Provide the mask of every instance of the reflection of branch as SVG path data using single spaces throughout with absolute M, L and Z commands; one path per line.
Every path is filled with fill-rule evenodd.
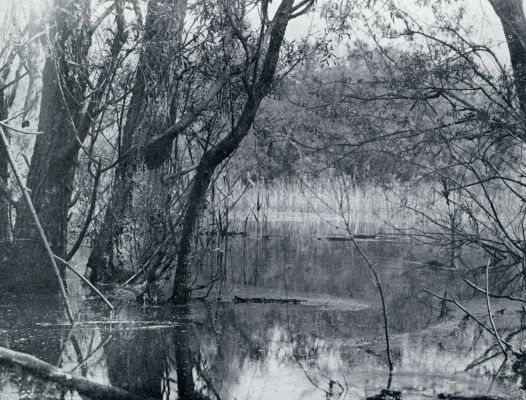
M 362 248 L 358 243 L 351 229 L 349 216 L 348 218 L 349 210 L 344 210 L 344 204 L 348 209 L 350 206 L 349 189 L 343 176 L 341 176 L 341 182 L 338 186 L 340 193 L 340 197 L 339 207 L 337 211 L 339 215 L 342 219 L 345 225 L 345 228 L 351 240 L 365 262 L 374 277 L 381 301 L 384 326 L 384 330 L 386 345 L 386 352 L 390 375 L 388 389 L 390 385 L 392 374 L 394 369 L 391 356 L 387 309 L 385 298 L 382 285 L 373 263 L 369 259 Z M 345 194 L 345 202 L 343 197 Z
M 77 339 L 73 333 L 70 337 L 70 341 L 72 345 L 76 355 L 78 366 L 81 366 L 81 376 L 86 377 L 88 373 L 88 369 L 84 362 L 85 360 L 83 356 L 81 347 Z
M 517 297 L 506 295 L 499 295 L 491 293 L 488 293 L 485 289 L 481 288 L 469 280 L 467 279 L 463 279 L 464 282 L 474 289 L 483 294 L 487 294 L 491 297 L 493 298 L 506 299 L 513 301 L 524 303 L 526 303 L 526 299 L 524 299 Z
M 490 354 L 493 347 L 490 347 L 477 359 L 470 363 L 465 369 L 466 372 L 498 356 L 501 352 L 497 352 Z M 505 340 L 509 341 L 518 335 L 523 333 L 526 329 L 525 325 L 520 327 L 520 328 L 506 335 Z
M 496 333 L 490 328 L 471 313 L 454 298 L 455 297 L 450 298 L 446 298 L 426 289 L 423 290 L 423 291 L 437 298 L 454 304 L 468 316 L 476 322 L 485 330 L 493 336 L 497 337 Z M 516 352 L 513 348 L 510 343 L 505 340 L 501 339 L 502 344 L 514 355 L 519 356 L 522 354 Z
M 88 354 L 86 356 L 82 362 L 78 364 L 69 371 L 70 373 L 74 372 L 77 368 L 82 367 L 86 364 L 86 363 L 99 349 L 103 347 L 113 338 L 112 334 L 110 334 L 108 338 L 104 341 L 102 342 L 94 349 Z

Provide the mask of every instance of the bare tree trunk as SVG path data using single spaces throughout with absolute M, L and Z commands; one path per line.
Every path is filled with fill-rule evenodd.
M 149 0 L 148 6 L 144 40 L 145 44 L 140 57 L 125 125 L 122 134 L 120 153 L 122 160 L 116 168 L 112 193 L 103 222 L 89 258 L 87 266 L 92 281 L 102 280 L 107 281 L 114 279 L 120 266 L 118 258 L 121 236 L 126 226 L 126 220 L 129 216 L 132 205 L 132 197 L 142 164 L 141 148 L 150 136 L 164 131 L 170 125 L 172 104 L 175 94 L 174 63 L 173 59 L 181 40 L 186 9 L 186 0 Z M 155 214 L 163 202 L 163 195 L 157 200 L 148 203 L 146 220 L 156 217 Z M 148 243 L 148 248 L 153 249 L 154 245 Z M 163 175 L 161 170 L 155 174 Z M 145 254 L 141 259 L 148 258 Z
M 4 196 L 0 196 L 0 252 L 4 253 L 8 243 L 7 242 L 11 235 L 10 229 L 9 208 L 9 202 Z M 0 186 L 8 188 L 8 181 L 9 177 L 7 156 L 3 145 L 0 141 Z M 5 95 L 3 91 L 0 91 L 0 120 L 5 120 L 7 117 L 7 111 L 5 103 Z

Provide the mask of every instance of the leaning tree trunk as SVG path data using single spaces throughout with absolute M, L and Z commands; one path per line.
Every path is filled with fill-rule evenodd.
M 112 191 L 103 222 L 88 261 L 87 268 L 92 281 L 109 281 L 116 278 L 120 267 L 119 257 L 122 234 L 126 227 L 126 220 L 130 215 L 132 200 L 142 165 L 141 148 L 150 135 L 165 131 L 171 122 L 175 88 L 175 65 L 173 59 L 181 42 L 187 0 L 149 0 L 148 6 L 143 48 L 140 55 L 132 94 L 120 145 L 120 156 L 122 160 L 116 167 Z M 168 193 L 165 188 L 160 188 L 158 184 L 153 184 L 145 190 L 151 189 L 155 194 L 153 201 L 148 201 L 143 204 L 146 222 L 157 218 L 164 210 L 163 204 Z M 147 259 L 149 251 L 153 249 L 159 240 L 152 230 L 152 237 L 147 230 L 145 240 L 147 245 L 141 260 Z M 152 182 L 160 182 L 163 173 L 161 169 L 147 179 Z
M 241 142 L 248 133 L 252 125 L 262 100 L 269 92 L 274 78 L 281 47 L 286 29 L 292 13 L 294 0 L 283 0 L 277 10 L 267 49 L 261 69 L 261 74 L 253 83 L 248 95 L 248 99 L 236 124 L 230 133 L 215 146 L 203 154 L 196 170 L 186 203 L 182 224 L 182 232 L 180 241 L 172 294 L 172 301 L 176 304 L 183 305 L 189 303 L 191 295 L 191 279 L 192 271 L 190 263 L 191 241 L 198 220 L 206 199 L 206 194 L 216 168 L 227 159 L 237 149 Z M 155 138 L 148 144 L 153 147 L 159 138 Z
M 54 26 L 48 37 L 56 39 L 50 46 L 43 70 L 43 84 L 38 129 L 43 134 L 37 135 L 26 185 L 30 190 L 35 209 L 54 253 L 63 257 L 66 253 L 68 208 L 72 192 L 78 152 L 76 130 L 81 114 L 81 106 L 87 80 L 87 72 L 85 68 L 90 45 L 89 26 L 90 6 L 89 1 L 76 2 L 72 0 L 55 0 Z M 51 268 L 45 260 L 43 248 L 29 210 L 25 207 L 20 207 L 17 211 L 15 230 L 15 244 L 12 249 L 9 265 L 1 270 L 0 280 L 7 288 L 25 291 L 37 289 L 44 291 L 56 292 L 58 284 Z

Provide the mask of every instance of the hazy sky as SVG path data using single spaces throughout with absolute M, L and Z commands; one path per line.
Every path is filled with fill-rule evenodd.
M 453 1 L 451 5 L 443 4 L 439 10 L 440 14 L 451 15 L 454 9 L 460 5 L 464 6 L 465 12 L 463 23 L 466 27 L 470 26 L 472 30 L 469 35 L 470 39 L 476 43 L 491 43 L 496 52 L 506 60 L 508 57 L 507 48 L 499 19 L 493 11 L 491 6 L 487 0 L 460 0 Z M 307 34 L 311 31 L 319 31 L 324 29 L 325 25 L 318 12 L 314 12 L 306 15 L 297 20 L 292 21 L 288 28 L 287 36 L 292 39 L 297 39 Z M 392 0 L 398 7 L 408 13 L 423 26 L 433 25 L 436 21 L 433 10 L 431 6 L 420 7 L 416 4 L 416 0 Z M 383 0 L 378 0 L 375 12 L 387 14 L 386 7 L 381 5 L 387 2 Z M 360 24 L 356 23 L 354 27 L 356 36 L 361 36 L 362 39 L 369 34 L 360 28 Z M 318 1 L 318 9 L 324 1 Z M 275 1 L 272 8 L 276 8 Z M 363 0 L 355 0 L 358 2 Z
M 497 18 L 487 0 L 453 0 L 450 5 L 443 4 L 439 10 L 440 14 L 452 13 L 452 9 L 460 4 L 464 5 L 466 11 L 464 22 L 471 25 L 472 29 L 470 37 L 474 42 L 483 43 L 491 42 L 499 56 L 506 62 L 508 57 L 504 39 L 500 23 Z M 323 31 L 325 24 L 316 11 L 291 21 L 286 34 L 289 39 L 298 39 L 311 32 L 318 32 Z M 9 7 L 13 4 L 25 10 L 34 9 L 40 17 L 50 8 L 45 6 L 50 0 L 0 0 L 0 20 L 6 23 Z M 418 7 L 415 0 L 393 0 L 398 7 L 412 15 L 418 22 L 425 26 L 433 23 L 435 19 L 431 6 Z M 352 35 L 364 38 L 368 35 L 357 22 L 352 28 L 356 30 Z M 380 13 L 387 13 L 385 5 L 388 0 L 377 0 L 375 12 Z M 277 8 L 279 1 L 275 0 L 270 5 L 270 14 Z M 99 1 L 99 11 L 109 2 Z M 318 0 L 317 8 L 319 9 L 325 0 Z M 366 0 L 355 0 L 356 5 Z

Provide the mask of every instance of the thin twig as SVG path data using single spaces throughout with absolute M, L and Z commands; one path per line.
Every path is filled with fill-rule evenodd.
M 363 249 L 358 243 L 351 229 L 349 217 L 348 219 L 349 210 L 344 210 L 344 201 L 343 197 L 345 194 L 345 204 L 348 208 L 350 206 L 349 191 L 344 179 L 342 178 L 341 183 L 337 186 L 342 191 L 339 206 L 339 213 L 342 218 L 345 225 L 345 228 L 350 239 L 364 260 L 374 277 L 381 301 L 384 324 L 384 330 L 386 345 L 386 352 L 389 368 L 389 377 L 390 375 L 389 384 L 391 381 L 392 374 L 394 370 L 390 347 L 389 329 L 388 325 L 387 308 L 382 285 L 373 263 L 371 262 Z
M 349 228 L 348 232 L 350 235 L 351 240 L 358 251 L 367 264 L 375 279 L 377 288 L 381 299 L 383 316 L 384 322 L 384 331 L 386 343 L 386 350 L 389 367 L 390 376 L 394 371 L 393 362 L 391 357 L 390 344 L 387 311 L 386 303 L 382 285 L 378 275 L 374 267 L 363 250 L 354 237 Z

